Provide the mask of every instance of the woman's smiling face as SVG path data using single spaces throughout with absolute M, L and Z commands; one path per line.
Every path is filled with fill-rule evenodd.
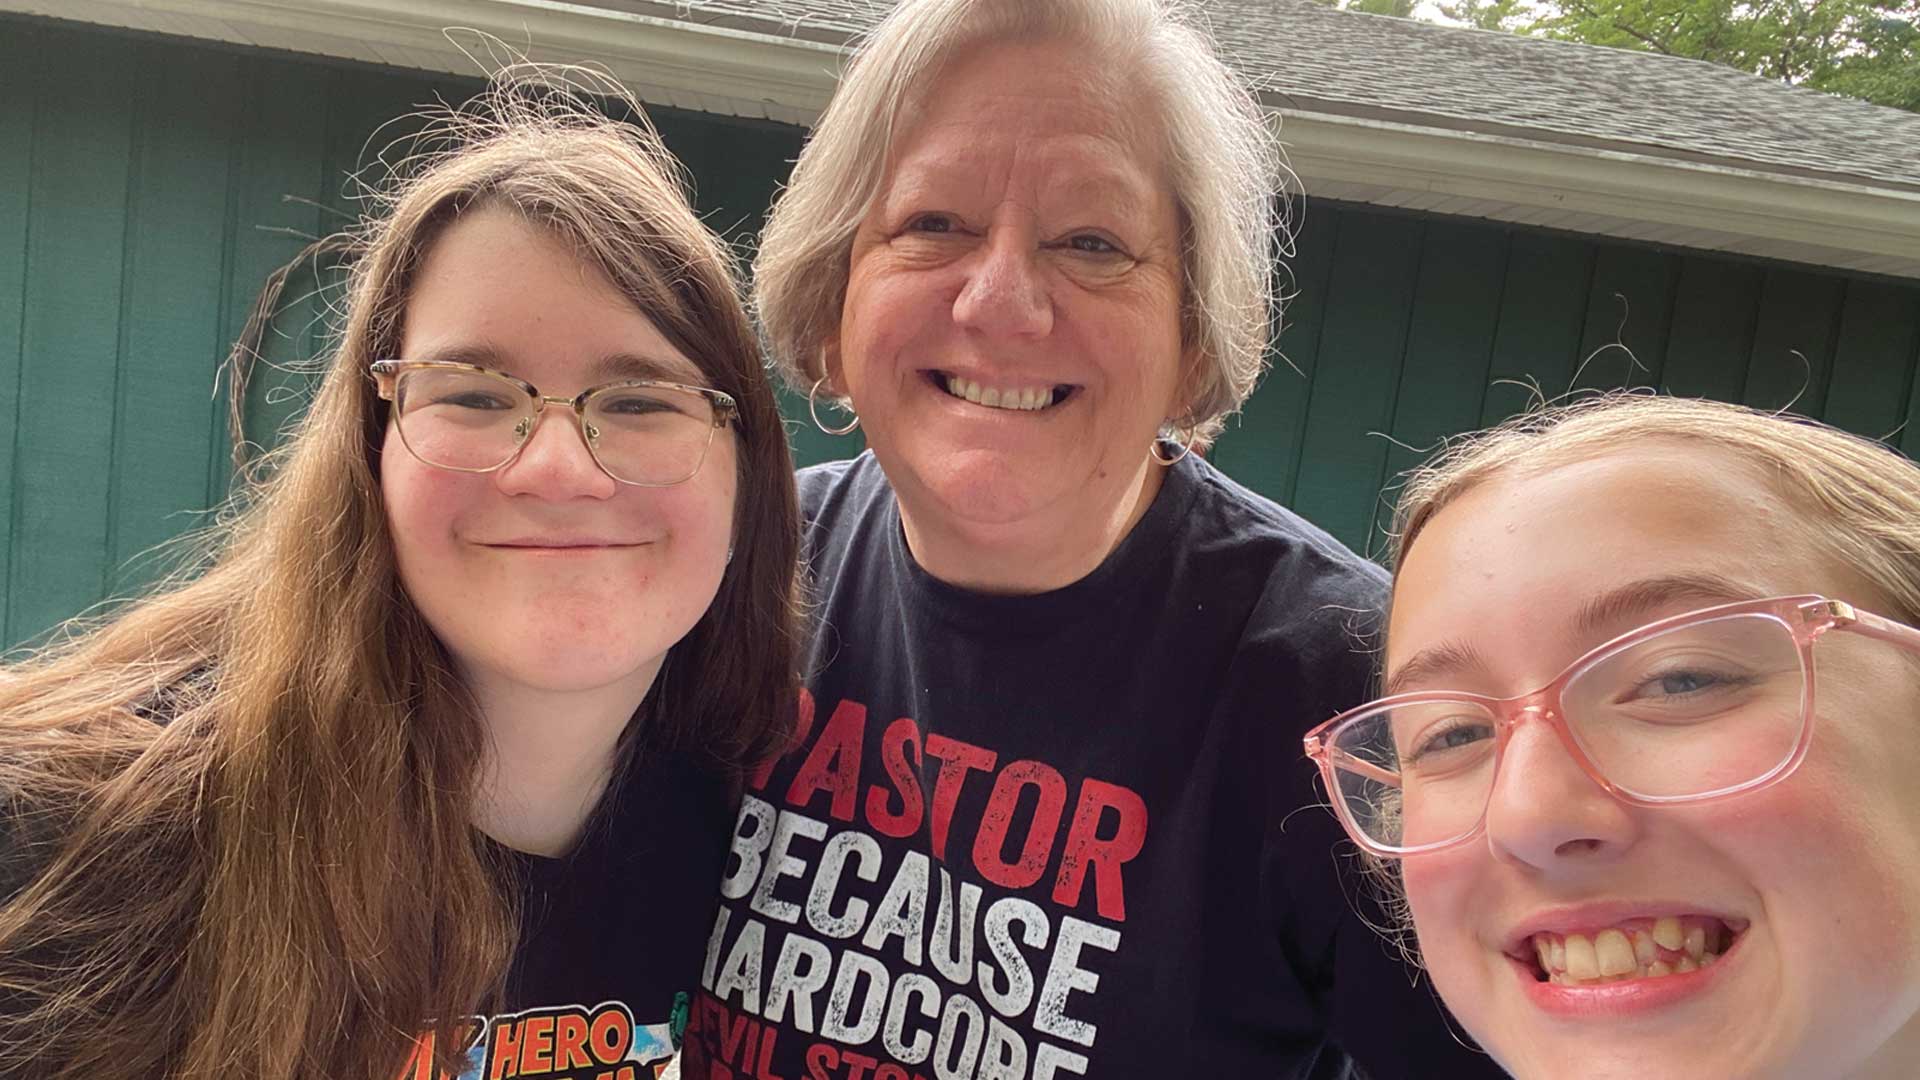
M 1179 213 L 1165 176 L 1159 136 L 1114 86 L 1115 74 L 1064 45 L 998 43 L 963 53 L 903 118 L 905 126 L 875 205 L 855 235 L 839 339 L 827 366 L 860 413 L 864 429 L 913 523 L 935 519 L 947 531 L 1034 529 L 1070 545 L 1089 522 L 1104 522 L 1141 489 L 1155 432 L 1180 407 L 1182 274 Z
M 1405 858 L 1401 867 L 1423 954 L 1447 1006 L 1504 1066 L 1522 1079 L 1911 1076 L 1920 1065 L 1920 672 L 1912 654 L 1857 635 L 1831 631 L 1815 647 L 1816 694 L 1812 744 L 1799 770 L 1775 786 L 1721 801 L 1654 809 L 1622 804 L 1592 782 L 1545 723 L 1523 723 L 1513 731 L 1487 811 L 1485 836 L 1455 849 Z M 1421 653 L 1469 659 L 1399 690 L 1457 689 L 1504 697 L 1533 692 L 1599 643 L 1654 620 L 1724 601 L 1815 592 L 1883 612 L 1890 603 L 1812 544 L 1803 512 L 1775 494 L 1764 474 L 1722 451 L 1659 442 L 1533 473 L 1494 475 L 1434 515 L 1406 555 L 1397 580 L 1386 655 L 1389 676 Z M 1671 933 L 1663 917 L 1722 936 L 1723 957 L 1697 973 L 1584 984 L 1540 981 L 1534 958 L 1537 943 L 1579 951 L 1610 930 Z M 1646 582 L 1685 580 L 1708 584 L 1647 591 Z

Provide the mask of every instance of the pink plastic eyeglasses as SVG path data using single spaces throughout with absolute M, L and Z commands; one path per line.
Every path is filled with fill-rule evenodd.
M 1547 724 L 1592 781 L 1621 801 L 1644 807 L 1720 799 L 1764 788 L 1792 774 L 1806 755 L 1812 732 L 1815 641 L 1830 630 L 1858 633 L 1920 653 L 1920 630 L 1815 594 L 1720 605 L 1657 621 L 1608 641 L 1576 660 L 1548 685 L 1531 693 L 1504 699 L 1460 691 L 1418 691 L 1382 698 L 1336 716 L 1305 736 L 1306 754 L 1318 763 L 1338 817 L 1355 842 L 1380 857 L 1401 857 L 1455 847 L 1481 835 L 1501 759 L 1515 729 L 1530 718 Z

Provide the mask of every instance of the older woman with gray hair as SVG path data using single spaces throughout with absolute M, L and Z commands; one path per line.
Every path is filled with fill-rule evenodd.
M 1498 1075 L 1485 1058 L 1455 1045 L 1430 994 L 1354 910 L 1326 814 L 1293 812 L 1318 800 L 1298 743 L 1303 731 L 1364 696 L 1370 663 L 1355 635 L 1382 600 L 1384 575 L 1312 525 L 1235 484 L 1195 454 L 1253 389 L 1268 340 L 1279 159 L 1259 108 L 1197 31 L 1157 0 L 904 0 L 869 38 L 825 112 L 765 230 L 756 270 L 759 310 L 773 357 L 828 431 L 864 430 L 870 452 L 800 474 L 820 620 L 794 742 L 749 781 L 688 1037 L 690 1076 L 919 1078 L 1344 1076 L 1353 1060 L 1374 1077 Z

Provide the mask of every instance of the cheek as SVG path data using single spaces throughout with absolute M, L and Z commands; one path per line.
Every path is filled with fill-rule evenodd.
M 1883 766 L 1811 754 L 1800 770 L 1782 784 L 1728 804 L 1725 811 L 1703 821 L 1701 832 L 1730 856 L 1749 878 L 1765 909 L 1772 915 L 1782 949 L 1812 967 L 1827 965 L 1852 971 L 1857 979 L 1871 982 L 1875 971 L 1911 979 L 1920 969 L 1920 839 L 1911 780 L 1891 785 Z
M 1474 903 L 1480 883 L 1490 875 L 1492 867 L 1482 845 L 1472 844 L 1459 849 L 1431 854 L 1403 861 L 1402 879 L 1418 938 L 1419 951 L 1437 987 L 1463 1021 L 1473 1026 L 1480 1002 L 1489 1000 L 1484 986 L 1478 985 L 1489 961 L 1498 960 L 1481 945 L 1473 917 L 1488 905 Z
M 402 584 L 411 593 L 418 593 L 422 568 L 432 565 L 431 558 L 452 548 L 452 522 L 461 499 L 459 489 L 464 477 L 426 466 L 411 457 L 390 427 L 380 460 L 380 483 L 383 507 Z

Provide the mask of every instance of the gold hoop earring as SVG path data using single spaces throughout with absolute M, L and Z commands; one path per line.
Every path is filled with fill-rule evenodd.
M 1171 467 L 1189 454 L 1198 437 L 1197 427 L 1188 427 L 1186 440 L 1177 444 L 1180 452 L 1169 457 L 1162 453 L 1163 438 L 1158 432 L 1149 447 L 1150 456 L 1160 465 Z M 1175 429 L 1174 434 L 1178 434 L 1179 429 Z
M 842 436 L 850 434 L 859 427 L 860 419 L 849 404 L 839 406 L 851 415 L 851 420 L 839 428 L 830 427 L 822 421 L 818 414 L 818 396 L 821 388 L 827 380 L 823 376 L 810 389 L 808 400 L 810 416 L 816 427 L 825 434 L 832 436 Z

